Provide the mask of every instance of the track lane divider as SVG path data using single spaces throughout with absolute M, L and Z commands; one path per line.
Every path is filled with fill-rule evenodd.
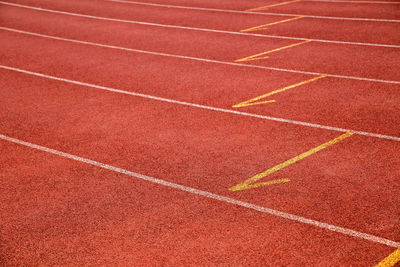
M 372 242 L 382 244 L 391 247 L 400 248 L 400 243 L 388 239 L 373 235 L 334 225 L 296 215 L 260 206 L 209 192 L 190 187 L 160 179 L 148 176 L 110 165 L 105 163 L 99 162 L 83 157 L 71 154 L 36 144 L 28 142 L 15 138 L 0 134 L 0 139 L 16 144 L 52 154 L 78 162 L 83 163 L 118 173 L 126 175 L 142 180 L 171 188 L 207 198 L 253 210 L 274 216 L 309 225 L 326 230 L 343 234 L 343 235 L 350 236 L 360 239 L 367 240 Z

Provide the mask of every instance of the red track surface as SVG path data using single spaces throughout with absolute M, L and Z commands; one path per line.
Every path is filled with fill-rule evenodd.
M 7 265 L 232 265 L 305 266 L 373 266 L 400 247 L 400 140 L 399 47 L 312 42 L 271 53 L 268 59 L 239 63 L 256 66 L 227 65 L 235 60 L 295 43 L 300 41 L 136 24 L 80 17 L 0 4 L 0 62 L 0 177 L 0 217 L 0 260 Z M 243 29 L 288 18 L 283 17 L 198 11 L 102 1 L 33 1 L 25 0 L 12 3 L 94 16 L 238 32 Z M 400 45 L 397 22 L 368 22 L 304 18 L 272 26 L 257 33 L 340 41 Z M 298 2 L 268 9 L 272 12 L 333 16 L 399 19 L 399 4 L 369 4 L 318 2 Z M 166 181 L 274 210 L 273 214 L 257 211 L 248 204 L 243 205 L 227 203 L 226 199 L 216 200 L 171 187 L 159 185 L 58 155 L 50 154 L 34 144 Z M 358 133 L 260 180 L 290 178 L 290 182 L 241 191 L 228 191 L 230 187 L 343 134 L 339 127 Z M 317 76 L 308 74 L 256 68 L 262 66 L 332 75 L 271 96 L 277 102 L 232 109 L 235 104 Z M 275 3 L 271 1 L 225 1 L 216 2 L 208 1 L 167 1 L 172 5 L 243 10 Z M 324 223 L 330 226 L 279 217 L 275 210 Z M 219 62 L 198 61 L 192 57 L 215 60 Z M 141 93 L 142 97 L 125 94 L 130 92 Z M 334 232 L 340 228 L 348 229 L 343 233 Z M 184 105 L 169 101 L 185 101 Z M 294 121 L 283 123 L 280 118 Z M 303 121 L 314 124 L 305 127 Z M 237 115 L 230 111 L 246 112 Z

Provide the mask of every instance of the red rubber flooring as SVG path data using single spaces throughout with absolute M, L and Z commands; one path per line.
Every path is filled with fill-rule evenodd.
M 291 266 L 395 266 L 400 260 L 400 98 L 398 22 L 360 21 L 320 18 L 304 18 L 269 26 L 255 35 L 237 34 L 243 29 L 289 18 L 270 15 L 229 13 L 113 2 L 100 0 L 68 1 L 0 1 L 0 150 L 0 261 L 7 266 L 156 265 Z M 399 3 L 375 3 L 299 1 L 269 8 L 265 12 L 395 20 L 399 18 Z M 271 1 L 171 1 L 165 2 L 146 2 L 212 9 L 243 10 L 280 3 Z M 302 40 L 273 37 L 269 34 L 308 39 L 304 44 L 292 46 Z M 231 191 L 235 185 L 245 185 L 245 190 Z M 173 28 L 169 26 L 183 26 L 197 29 Z M 236 61 L 249 57 L 254 60 Z

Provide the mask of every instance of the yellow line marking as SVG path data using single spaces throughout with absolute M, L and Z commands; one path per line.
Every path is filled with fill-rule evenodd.
M 381 262 L 376 265 L 376 267 L 390 267 L 395 266 L 396 263 L 400 262 L 400 248 L 399 248 L 396 250 L 387 257 L 381 261 Z
M 257 26 L 242 30 L 239 31 L 242 32 L 247 32 L 263 30 L 267 29 L 268 26 L 274 25 L 278 24 L 295 20 L 302 18 L 304 18 L 304 16 L 299 16 L 297 17 L 296 17 L 279 21 L 274 22 L 262 25 Z
M 280 164 L 263 172 L 252 177 L 244 182 L 229 188 L 230 191 L 237 191 L 255 188 L 272 184 L 282 183 L 291 181 L 287 178 L 283 179 L 275 180 L 253 184 L 257 181 L 275 172 L 288 166 L 309 156 L 336 143 L 337 143 L 350 136 L 355 133 L 349 132 L 344 134 L 325 143 L 306 152 L 299 155 Z
M 291 1 L 283 2 L 280 3 L 269 5 L 261 7 L 251 9 L 245 10 L 248 11 L 255 11 L 262 10 L 272 7 L 288 4 L 301 1 L 302 0 L 295 0 Z
M 235 60 L 234 62 L 242 62 L 256 60 L 267 59 L 268 57 L 269 56 L 263 57 L 259 57 L 271 53 L 282 50 L 296 46 L 306 43 L 311 42 L 311 40 L 307 40 L 305 41 L 304 41 L 286 46 L 278 48 L 264 52 L 250 56 L 243 58 Z
M 232 107 L 237 108 L 249 106 L 276 102 L 276 100 L 271 100 L 259 102 L 255 102 L 259 100 L 275 94 L 280 93 L 289 89 L 300 86 L 304 84 L 312 82 L 325 77 L 327 77 L 323 75 L 317 77 L 315 77 L 311 79 L 304 81 L 291 85 L 285 87 L 271 92 L 265 94 L 251 99 L 232 106 Z

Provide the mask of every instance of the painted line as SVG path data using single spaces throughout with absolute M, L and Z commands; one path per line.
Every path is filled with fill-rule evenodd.
M 124 51 L 141 53 L 162 56 L 184 59 L 199 61 L 204 62 L 220 64 L 243 67 L 260 69 L 293 73 L 303 74 L 315 76 L 322 76 L 337 78 L 363 81 L 384 83 L 393 84 L 400 84 L 400 81 L 385 80 L 361 77 L 331 74 L 312 72 L 305 71 L 263 66 L 221 61 L 201 58 L 186 56 L 172 54 L 134 49 L 90 42 L 71 39 L 41 34 L 24 31 L 5 27 L 0 27 L 0 30 L 4 30 L 18 33 L 30 35 L 34 36 L 75 43 L 100 47 L 120 50 Z
M 265 52 L 259 53 L 255 55 L 250 56 L 233 61 L 236 62 L 243 62 L 256 60 L 267 59 L 268 57 L 269 56 L 261 57 L 262 56 L 278 51 L 284 50 L 288 48 L 294 47 L 305 43 L 312 42 L 307 40 L 308 41 L 304 41 L 297 43 L 293 44 L 278 48 L 270 50 Z
M 266 97 L 266 95 L 264 95 L 257 97 L 240 103 L 232 106 L 234 108 L 238 108 L 250 106 L 257 105 L 273 103 L 276 103 L 276 100 L 268 100 L 259 102 L 255 102 L 258 100 L 264 98 L 262 97 Z
M 400 262 L 400 248 L 399 248 L 392 253 L 378 264 L 377 263 L 376 267 L 391 267 L 396 265 L 396 263 Z
M 254 184 L 254 183 L 267 176 L 282 169 L 291 165 L 324 149 L 337 143 L 353 135 L 350 131 L 338 137 L 331 140 L 308 151 L 303 153 L 280 164 L 250 178 L 242 183 L 229 188 L 230 191 L 238 191 L 256 188 L 264 186 L 269 185 L 268 182 L 263 182 Z M 287 179 L 285 182 L 289 182 L 291 180 Z
M 400 243 L 380 237 L 357 231 L 314 220 L 292 214 L 279 211 L 230 198 L 205 191 L 182 185 L 155 178 L 103 163 L 86 158 L 49 148 L 39 145 L 27 142 L 1 134 L 0 135 L 0 139 L 31 148 L 76 161 L 118 173 L 126 175 L 149 182 L 201 196 L 223 202 L 250 209 L 278 217 L 305 224 L 310 225 L 327 230 L 366 240 L 396 248 L 400 247 Z
M 0 65 L 0 69 L 8 70 L 48 79 L 69 83 L 82 86 L 89 87 L 106 91 L 128 95 L 140 97 L 148 99 L 187 106 L 191 107 L 220 112 L 261 119 L 291 124 L 304 126 L 314 128 L 322 129 L 339 132 L 351 132 L 355 134 L 383 139 L 400 142 L 400 137 L 386 135 L 354 130 L 335 127 L 322 125 L 318 124 L 299 121 L 256 114 L 236 111 L 228 109 L 220 108 L 171 99 L 160 97 L 118 89 L 82 82 L 72 80 L 53 76 L 12 67 L 8 66 Z
M 118 0 L 106 0 L 104 1 L 123 3 L 129 4 L 161 7 L 192 10 L 206 11 L 217 12 L 230 13 L 243 14 L 247 14 L 267 16 L 302 16 L 308 18 L 326 19 L 335 20 L 341 20 L 360 21 L 383 22 L 388 22 L 399 23 L 400 20 L 382 19 L 360 18 L 341 17 L 321 16 L 302 14 L 291 14 L 279 13 L 257 12 L 252 12 L 236 10 L 231 10 L 211 8 L 205 8 L 189 6 L 169 5 L 166 4 L 152 3 L 134 1 Z
M 249 106 L 276 102 L 275 100 L 271 100 L 259 102 L 256 102 L 259 100 L 270 96 L 275 94 L 280 93 L 293 88 L 312 82 L 325 77 L 327 76 L 319 76 L 314 78 L 304 81 L 291 85 L 285 87 L 271 92 L 265 94 L 251 99 L 232 106 L 233 108 L 237 108 Z
M 302 0 L 293 0 L 291 1 L 283 2 L 269 5 L 255 8 L 249 9 L 245 11 L 256 11 L 268 9 L 268 8 L 278 6 L 285 5 L 301 1 Z
M 301 18 L 305 18 L 302 16 L 298 16 L 293 18 L 282 20 L 279 21 L 266 24 L 253 27 L 242 30 L 239 31 L 242 32 L 250 32 L 255 31 L 266 30 L 268 27 L 269 26 L 283 23 L 296 20 Z
M 137 21 L 118 19 L 102 17 L 95 16 L 54 10 L 41 8 L 30 6 L 23 5 L 0 1 L 0 4 L 8 5 L 23 8 L 46 12 L 66 15 L 87 18 L 100 20 L 134 24 L 151 26 L 169 28 L 189 30 L 220 33 L 227 34 L 245 36 L 249 36 L 265 38 L 285 39 L 292 40 L 307 40 L 324 43 L 331 43 L 349 45 L 373 46 L 376 47 L 400 48 L 400 45 L 378 44 L 369 43 L 353 42 L 340 41 L 317 39 L 293 37 L 260 34 L 250 33 L 246 33 L 229 31 L 209 29 L 191 27 L 183 26 L 169 25 L 154 23 Z

